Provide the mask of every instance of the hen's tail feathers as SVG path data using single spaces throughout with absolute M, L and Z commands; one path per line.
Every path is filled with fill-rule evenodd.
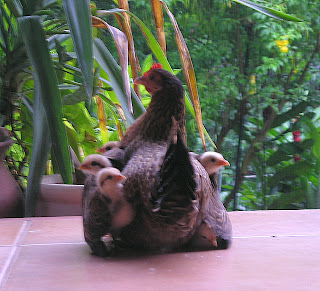
M 196 184 L 194 180 L 194 171 L 190 161 L 189 154 L 181 133 L 174 119 L 173 126 L 170 137 L 171 141 L 165 156 L 163 164 L 160 171 L 160 186 L 156 194 L 156 197 L 152 197 L 152 208 L 154 212 L 160 210 L 162 201 L 167 198 L 172 199 L 172 195 L 177 195 L 177 199 L 182 199 L 185 201 L 196 200 L 195 194 Z M 183 192 L 184 197 L 180 197 Z

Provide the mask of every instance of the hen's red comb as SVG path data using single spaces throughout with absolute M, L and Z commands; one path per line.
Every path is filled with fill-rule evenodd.
M 150 70 L 154 69 L 158 69 L 156 68 L 161 69 L 162 69 L 162 65 L 159 63 L 153 63 L 150 69 Z
M 162 65 L 158 63 L 153 63 L 148 71 L 145 72 L 144 75 L 154 69 L 162 69 Z

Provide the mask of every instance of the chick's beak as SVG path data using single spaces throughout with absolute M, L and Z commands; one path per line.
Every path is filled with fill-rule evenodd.
M 84 170 L 88 169 L 88 166 L 84 164 L 80 164 L 78 168 L 78 169 L 83 170 Z
M 104 150 L 102 148 L 98 148 L 94 150 L 99 153 L 104 153 Z
M 224 159 L 220 161 L 219 164 L 219 165 L 224 166 L 230 166 L 230 163 L 226 160 Z
M 126 177 L 122 175 L 118 174 L 120 175 L 115 175 L 114 178 L 116 181 L 123 182 L 126 180 Z

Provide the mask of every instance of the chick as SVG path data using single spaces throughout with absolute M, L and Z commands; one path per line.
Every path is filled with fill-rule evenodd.
M 118 148 L 119 148 L 119 142 L 117 141 L 110 141 L 106 143 L 97 149 L 95 150 L 98 152 L 102 154 L 103 154 L 113 149 Z
M 210 176 L 213 174 L 217 174 L 221 167 L 224 166 L 229 166 L 230 164 L 229 162 L 225 160 L 223 156 L 219 153 L 218 152 L 208 151 L 198 156 L 198 159 L 204 168 L 205 168 L 209 175 Z
M 120 171 L 123 169 L 124 165 L 124 160 L 125 150 L 121 147 L 119 146 L 121 142 L 115 141 L 109 141 L 96 150 L 98 152 L 109 159 L 112 164 L 112 166 L 120 170 Z
M 196 158 L 206 170 L 210 178 L 214 191 L 215 195 L 218 195 L 218 173 L 221 167 L 231 165 L 224 158 L 220 153 L 210 151 L 199 155 L 193 153 L 189 153 L 190 157 Z M 208 215 L 202 222 L 196 232 L 192 239 L 190 240 L 190 244 L 200 249 L 206 249 L 211 247 L 218 248 L 224 248 L 218 245 L 224 244 L 221 238 L 217 237 L 215 233 L 212 229 L 213 224 L 209 222 L 216 220 Z
M 111 200 L 110 210 L 112 218 L 112 225 L 111 227 L 112 231 L 116 231 L 129 224 L 133 219 L 135 214 L 132 205 L 128 203 L 123 194 L 123 182 L 125 181 L 126 177 L 122 175 L 118 169 L 112 167 L 108 167 L 99 171 L 96 177 L 96 181 L 101 193 L 106 197 Z
M 112 167 L 112 165 L 109 159 L 102 155 L 98 154 L 91 154 L 87 156 L 86 156 L 84 160 L 80 165 L 78 168 L 79 169 L 83 170 L 88 173 L 92 175 L 96 175 L 101 169 L 109 167 Z

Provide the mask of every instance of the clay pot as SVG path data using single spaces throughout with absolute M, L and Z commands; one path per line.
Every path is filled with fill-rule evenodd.
M 60 175 L 55 174 L 53 175 L 48 175 L 43 177 L 40 188 L 40 194 L 37 203 L 35 212 L 35 216 L 66 216 L 81 215 L 82 211 L 81 204 L 83 185 L 73 185 L 61 184 L 63 183 Z
M 7 151 L 13 142 L 6 128 L 0 127 L 0 218 L 7 217 L 23 217 L 23 199 L 22 192 L 16 181 L 11 174 L 4 162 L 5 156 Z

